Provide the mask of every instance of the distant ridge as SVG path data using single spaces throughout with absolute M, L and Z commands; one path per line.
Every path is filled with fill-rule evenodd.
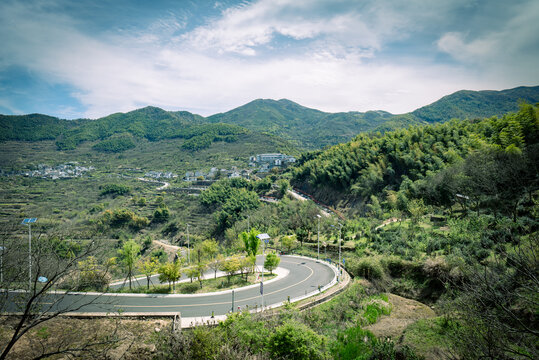
M 125 113 L 117 113 L 95 120 L 82 119 L 69 121 L 39 114 L 17 116 L 11 115 L 0 115 L 0 140 L 18 140 L 33 141 L 57 139 L 59 143 L 71 148 L 82 141 L 90 140 L 105 139 L 116 134 L 128 133 L 134 136 L 141 136 L 153 141 L 165 138 L 191 136 L 185 132 L 188 128 L 194 130 L 200 126 L 221 123 L 235 126 L 280 137 L 303 149 L 318 149 L 326 146 L 349 141 L 360 132 L 377 131 L 383 132 L 412 125 L 447 121 L 453 118 L 479 118 L 497 116 L 516 111 L 520 100 L 530 103 L 539 103 L 539 86 L 521 87 L 499 91 L 486 90 L 482 91 L 461 90 L 446 96 L 431 104 L 405 114 L 395 115 L 382 110 L 362 112 L 349 112 L 329 113 L 303 106 L 287 99 L 274 100 L 270 99 L 257 99 L 227 112 L 215 114 L 206 118 L 186 111 L 168 111 L 151 106 Z M 241 130 L 237 128 L 225 130 L 229 136 Z
M 530 87 L 522 86 L 516 88 L 499 91 L 486 90 L 480 91 L 461 90 L 446 96 L 435 102 L 411 112 L 413 116 L 422 121 L 429 122 L 444 122 L 453 118 L 482 118 L 502 115 L 506 113 L 517 111 L 519 102 L 522 101 L 533 104 L 539 102 L 539 86 Z

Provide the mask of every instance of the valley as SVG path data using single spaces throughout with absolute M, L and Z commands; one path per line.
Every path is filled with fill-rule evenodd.
M 285 303 L 280 309 L 263 316 L 245 311 L 229 315 L 219 326 L 202 326 L 176 333 L 167 321 L 166 330 L 153 331 L 143 319 L 133 325 L 144 329 L 145 345 L 139 344 L 117 356 L 127 357 L 196 357 L 195 351 L 224 357 L 233 345 L 238 357 L 285 358 L 276 342 L 293 338 L 286 351 L 305 351 L 303 358 L 371 358 L 434 359 L 458 354 L 458 358 L 477 358 L 486 350 L 500 357 L 518 353 L 517 359 L 537 354 L 535 325 L 539 189 L 538 176 L 539 111 L 536 105 L 522 103 L 508 113 L 496 113 L 513 107 L 469 110 L 468 101 L 493 96 L 496 102 L 508 93 L 457 93 L 407 115 L 377 112 L 378 119 L 368 120 L 368 131 L 356 127 L 358 118 L 375 114 L 330 115 L 286 101 L 257 100 L 241 108 L 208 118 L 150 108 L 98 119 L 72 121 L 45 118 L 42 135 L 25 136 L 28 124 L 39 124 L 41 116 L 1 117 L 4 131 L 0 147 L 0 223 L 2 227 L 2 286 L 21 292 L 17 303 L 3 293 L 2 311 L 12 312 L 15 303 L 46 316 L 46 292 L 55 289 L 83 292 L 107 291 L 112 279 L 159 277 L 164 286 L 155 291 L 172 295 L 180 277 L 192 278 L 187 290 L 195 294 L 207 272 L 226 274 L 217 284 L 257 277 L 255 263 L 264 248 L 268 268 L 288 259 L 277 254 L 295 254 L 342 265 L 352 279 L 342 292 L 309 309 L 286 301 L 286 294 L 271 301 Z M 2 342 L 21 336 L 14 353 L 21 355 L 29 342 L 40 342 L 48 352 L 47 323 L 24 316 L 2 322 Z M 122 338 L 110 338 L 110 347 L 95 343 L 84 345 L 105 356 L 114 356 L 125 344 Z M 304 281 L 313 292 L 323 285 L 305 268 Z M 227 314 L 229 294 L 214 303 L 220 315 Z M 29 228 L 20 224 L 23 218 L 38 218 L 31 228 L 32 248 L 28 247 Z M 185 314 L 209 315 L 208 308 L 189 307 Z M 266 287 L 268 295 L 289 287 L 276 282 Z M 192 305 L 169 302 L 163 309 L 173 311 Z M 28 284 L 27 260 L 29 252 L 33 270 Z M 347 126 L 340 128 L 328 119 L 338 117 Z M 27 334 L 15 331 L 17 320 Z M 133 309 L 142 305 L 135 300 L 128 300 Z M 255 284 L 250 299 L 261 292 Z M 65 328 L 64 319 L 50 323 Z M 512 90 L 519 95 L 534 88 Z M 128 338 L 131 330 L 123 326 L 122 333 Z M 37 296 L 25 297 L 26 287 Z M 267 244 L 256 236 L 267 234 Z M 65 336 L 70 346 L 78 342 Z M 452 106 L 466 113 L 449 111 Z M 100 307 L 108 309 L 108 299 Z

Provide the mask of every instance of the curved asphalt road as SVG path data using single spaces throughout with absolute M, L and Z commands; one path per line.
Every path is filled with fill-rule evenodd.
M 186 295 L 136 294 L 108 294 L 96 295 L 80 293 L 65 295 L 54 305 L 54 297 L 59 295 L 50 294 L 48 299 L 44 300 L 43 306 L 57 307 L 77 312 L 105 313 L 110 312 L 163 313 L 180 312 L 183 317 L 196 317 L 212 315 L 212 311 L 217 315 L 224 315 L 232 309 L 232 290 L 215 293 Z M 293 299 L 318 290 L 319 286 L 323 287 L 334 281 L 335 273 L 332 268 L 325 263 L 311 259 L 289 256 L 282 256 L 279 266 L 289 271 L 288 275 L 278 280 L 264 284 L 264 304 L 268 306 L 286 301 L 289 297 Z M 261 306 L 262 300 L 260 293 L 260 286 L 241 289 L 235 289 L 234 294 L 234 311 L 240 306 L 242 310 L 247 308 L 252 309 Z M 86 305 L 90 300 L 94 300 L 92 304 Z

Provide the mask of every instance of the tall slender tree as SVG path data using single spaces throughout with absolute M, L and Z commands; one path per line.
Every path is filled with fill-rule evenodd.
M 127 277 L 125 277 L 129 279 L 129 285 L 130 291 L 132 288 L 132 282 L 133 270 L 138 259 L 139 259 L 140 255 L 141 246 L 133 240 L 128 240 L 130 241 L 125 242 L 122 249 L 118 250 L 119 258 L 121 262 L 127 270 Z

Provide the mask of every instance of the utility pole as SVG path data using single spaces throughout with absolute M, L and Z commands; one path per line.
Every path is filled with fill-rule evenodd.
M 190 248 L 189 231 L 189 224 L 187 224 L 187 234 L 188 250 L 188 265 L 190 265 Z
M 338 244 L 339 254 L 338 267 L 339 273 L 337 277 L 337 281 L 340 281 L 341 269 L 341 234 L 342 224 L 340 223 L 338 223 L 339 227 Z M 330 226 L 336 228 L 334 227 L 336 226 L 332 225 Z
M 318 224 L 317 241 L 317 260 L 319 260 L 320 252 L 320 244 L 319 240 L 320 228 L 320 220 L 321 216 L 318 214 L 317 213 Z
M 262 268 L 261 272 L 262 272 L 260 287 L 260 291 L 262 300 L 262 312 L 264 308 L 264 291 L 263 287 L 264 277 L 264 272 L 265 252 L 265 248 L 267 243 L 269 243 L 269 239 L 270 239 L 269 235 L 266 233 L 261 234 L 257 235 L 257 238 L 262 241 L 263 241 L 263 253 L 262 264 Z
M 339 223 L 339 264 L 338 268 L 339 270 L 339 274 L 338 278 L 340 282 L 341 279 L 341 272 L 342 274 L 341 265 L 341 234 L 342 224 Z
M 265 251 L 265 247 L 266 241 L 264 241 L 263 250 L 262 268 L 261 286 L 262 304 L 262 311 L 264 307 L 264 293 L 263 289 L 264 277 L 264 269 Z
M 23 220 L 22 224 L 24 225 L 28 225 L 29 229 L 29 290 L 27 291 L 31 291 L 32 285 L 31 265 L 32 261 L 31 254 L 31 224 L 36 222 L 38 218 L 27 218 Z
M 0 246 L 0 251 L 2 251 L 2 253 L 0 259 L 0 284 L 3 284 L 3 259 L 5 248 L 5 246 Z
M 31 262 L 32 264 L 31 257 L 31 225 L 29 222 L 28 226 L 29 230 L 29 292 L 31 289 L 32 280 L 31 269 Z

